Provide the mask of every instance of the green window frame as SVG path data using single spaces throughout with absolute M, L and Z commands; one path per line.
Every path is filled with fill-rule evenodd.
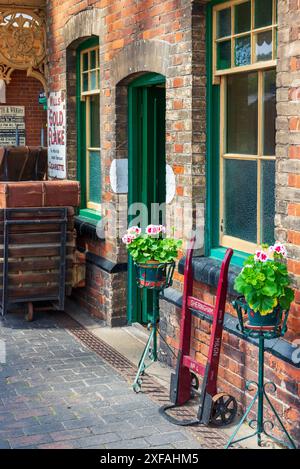
M 256 161 L 258 168 L 258 177 L 262 172 L 262 168 L 266 161 L 275 160 L 275 154 L 264 153 L 262 139 L 263 130 L 258 128 L 258 150 L 252 155 L 227 154 L 227 93 L 227 83 L 237 74 L 257 74 L 258 80 L 258 126 L 261 125 L 263 113 L 262 107 L 263 81 L 264 74 L 272 71 L 276 65 L 276 40 L 277 32 L 276 28 L 277 16 L 275 0 L 271 0 L 273 10 L 270 24 L 259 29 L 255 28 L 255 8 L 261 0 L 212 0 L 207 6 L 207 26 L 206 33 L 207 51 L 206 55 L 207 59 L 207 155 L 206 161 L 207 187 L 207 199 L 205 243 L 205 252 L 207 256 L 219 259 L 223 258 L 226 248 L 233 247 L 235 254 L 232 260 L 234 264 L 241 266 L 248 254 L 255 250 L 261 237 L 261 226 L 258 218 L 257 235 L 257 243 L 238 242 L 233 238 L 223 236 L 224 222 L 223 179 L 225 162 L 233 162 L 239 164 L 241 160 Z M 236 22 L 234 14 L 236 7 L 242 7 L 247 4 L 251 5 L 250 33 L 246 25 L 240 36 L 250 34 L 251 40 L 250 64 L 238 66 L 234 63 L 234 49 L 235 33 L 239 34 L 235 29 Z M 258 34 L 267 30 L 272 31 L 273 42 L 272 47 L 272 60 L 257 62 L 253 47 Z M 231 43 L 229 56 L 231 61 L 228 67 L 217 70 L 217 52 L 218 42 L 230 38 Z M 218 39 L 217 28 L 218 15 L 228 9 L 231 27 L 220 34 L 221 38 Z M 260 202 L 261 187 L 257 189 L 257 207 L 261 206 Z
M 213 66 L 214 82 L 217 83 L 218 77 L 229 74 L 269 67 L 276 67 L 277 45 L 277 0 L 228 0 L 220 2 L 213 3 L 212 19 L 213 23 Z
M 92 222 L 96 222 L 101 218 L 100 214 L 101 204 L 101 157 L 100 134 L 100 80 L 99 47 L 99 38 L 93 37 L 81 43 L 77 50 L 77 68 L 76 72 L 77 86 L 77 177 L 81 184 L 81 206 L 79 214 L 81 218 L 86 218 Z

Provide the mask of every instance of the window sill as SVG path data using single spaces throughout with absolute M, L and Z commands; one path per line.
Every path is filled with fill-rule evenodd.
M 231 266 L 242 268 L 245 260 L 250 256 L 250 254 L 234 249 L 234 253 L 231 260 Z M 218 260 L 222 262 L 225 256 L 226 252 L 227 249 L 223 247 L 217 247 L 219 248 L 215 248 L 211 249 L 210 254 L 210 258 Z
M 214 287 L 217 287 L 218 284 L 221 266 L 221 260 L 218 260 L 212 257 L 194 257 L 192 262 L 193 268 L 193 276 L 195 281 Z M 228 278 L 228 293 L 235 296 L 238 294 L 234 289 L 234 283 L 236 278 L 239 274 L 241 270 L 241 267 L 236 265 L 231 264 L 229 269 Z M 180 260 L 178 267 L 179 274 L 184 274 L 184 269 L 185 257 Z
M 86 208 L 87 209 L 81 209 L 79 213 L 79 217 L 86 220 L 89 220 L 90 223 L 93 223 L 98 224 L 96 223 L 102 219 L 100 218 L 102 218 L 100 213 L 94 210 Z
M 84 235 L 86 234 L 90 236 L 94 239 L 98 239 L 96 231 L 98 222 L 99 222 L 100 218 L 98 220 L 85 216 L 81 215 L 80 211 L 80 215 L 76 216 L 75 219 L 75 227 L 78 234 L 79 235 Z

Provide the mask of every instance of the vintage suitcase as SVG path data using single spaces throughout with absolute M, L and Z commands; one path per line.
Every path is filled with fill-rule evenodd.
M 0 181 L 24 181 L 43 180 L 46 178 L 47 170 L 47 148 L 37 147 L 17 146 L 19 147 L 12 146 L 0 147 Z
M 61 180 L 63 181 L 39 181 L 17 182 L 0 182 L 0 208 L 40 207 L 52 207 L 67 206 L 78 207 L 80 203 L 80 184 L 76 181 Z
M 46 181 L 43 183 L 44 197 L 43 206 L 47 207 L 58 206 L 69 206 L 78 207 L 80 204 L 80 186 L 79 182 L 75 181 L 63 180 L 54 180 L 50 181 Z
M 46 147 L 40 147 L 39 150 L 37 157 L 36 163 L 35 174 L 35 180 L 43 180 L 47 179 L 48 159 L 48 151 Z
M 43 187 L 42 182 L 0 182 L 0 208 L 6 208 L 29 207 L 42 207 L 43 197 Z

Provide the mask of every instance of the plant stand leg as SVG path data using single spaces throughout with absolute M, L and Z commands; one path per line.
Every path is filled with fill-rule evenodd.
M 234 440 L 237 435 L 241 427 L 246 420 L 251 410 L 255 403 L 258 398 L 258 391 L 256 391 L 255 395 L 248 407 L 245 413 L 240 421 L 238 425 L 225 447 L 225 449 L 227 449 L 232 445 L 234 444 L 253 437 L 257 435 L 258 433 L 257 431 L 245 437 Z M 252 384 L 254 383 L 250 383 L 248 384 Z
M 261 447 L 261 436 L 264 431 L 264 422 L 263 424 L 264 410 L 263 406 L 264 404 L 264 338 L 262 334 L 259 337 L 259 352 L 258 375 L 258 403 L 257 426 L 257 436 L 258 446 Z
M 134 391 L 138 393 L 141 389 L 142 383 L 142 376 L 147 368 L 153 363 L 157 361 L 158 357 L 157 350 L 157 335 L 158 331 L 157 327 L 157 323 L 159 316 L 158 293 L 155 289 L 153 292 L 153 305 L 152 320 L 150 324 L 151 332 L 148 339 L 139 363 L 138 370 L 134 382 L 132 386 Z M 150 364 L 146 364 L 147 356 L 150 360 Z
M 152 346 L 150 349 L 149 354 L 149 358 L 150 358 L 152 362 L 156 362 L 158 359 L 158 350 L 157 345 L 158 327 L 159 311 L 158 296 L 158 292 L 154 289 L 153 296 L 153 312 L 152 323 L 151 321 L 153 335 L 151 336 L 153 337 Z
M 265 346 L 264 342 L 265 340 L 264 335 L 262 332 L 259 336 L 259 350 L 258 383 L 252 382 L 248 383 L 247 387 L 249 388 L 253 384 L 257 386 L 257 391 L 236 429 L 225 447 L 227 449 L 234 444 L 253 437 L 257 435 L 258 446 L 261 446 L 262 442 L 262 435 L 264 434 L 278 444 L 285 446 L 291 449 L 296 449 L 296 446 L 283 424 L 278 414 L 270 400 L 266 392 L 266 386 L 271 386 L 275 392 L 276 390 L 276 385 L 271 382 L 264 383 L 264 358 Z M 285 434 L 289 443 L 287 443 L 272 436 L 265 429 L 266 425 L 269 424 L 273 430 L 274 424 L 269 421 L 264 421 L 264 399 L 265 399 L 279 423 L 282 430 Z M 247 418 L 256 400 L 258 400 L 257 420 L 250 420 L 249 425 L 252 429 L 254 424 L 256 424 L 257 428 L 255 432 L 245 437 L 235 440 L 235 438 L 241 427 Z

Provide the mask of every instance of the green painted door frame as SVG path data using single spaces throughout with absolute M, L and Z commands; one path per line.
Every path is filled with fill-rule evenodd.
M 136 79 L 128 88 L 128 191 L 128 205 L 139 202 L 151 207 L 151 203 L 161 203 L 165 201 L 166 194 L 165 132 L 165 76 L 150 73 Z M 128 262 L 128 323 L 134 322 L 147 323 L 149 310 L 152 306 L 152 292 L 142 291 L 137 288 L 134 267 L 131 259 L 129 257 Z M 130 215 L 128 220 L 129 224 L 135 216 Z M 144 226 L 150 223 L 149 219 L 143 221 Z

